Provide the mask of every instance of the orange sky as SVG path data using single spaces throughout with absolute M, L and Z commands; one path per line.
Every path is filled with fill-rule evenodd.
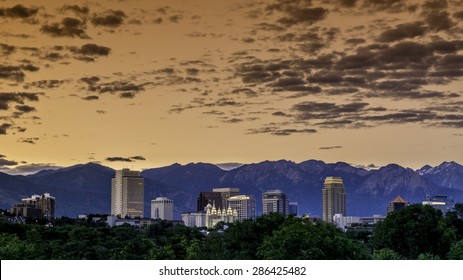
M 392 162 L 417 169 L 425 164 L 435 165 L 445 161 L 463 162 L 463 100 L 461 88 L 463 79 L 463 1 L 340 0 L 336 1 L 281 0 L 251 1 L 178 0 L 160 1 L 39 1 L 6 1 L 0 1 L 0 171 L 14 173 L 95 161 L 114 168 L 129 167 L 139 169 L 162 166 L 174 163 L 205 162 L 215 163 L 232 162 L 248 163 L 270 160 L 286 159 L 296 161 L 315 159 L 331 162 L 342 161 L 363 166 L 381 166 Z

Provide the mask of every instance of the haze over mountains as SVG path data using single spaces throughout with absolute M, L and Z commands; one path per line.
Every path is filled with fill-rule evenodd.
M 214 187 L 239 187 L 242 194 L 250 194 L 256 196 L 257 212 L 261 213 L 261 192 L 272 189 L 280 189 L 286 193 L 290 201 L 299 202 L 299 213 L 321 214 L 321 194 L 324 178 L 328 176 L 338 176 L 343 178 L 347 194 L 347 214 L 363 216 L 377 214 L 385 214 L 387 204 L 398 195 L 412 203 L 419 203 L 428 195 L 440 194 L 453 196 L 457 202 L 463 201 L 463 166 L 454 162 L 445 162 L 435 167 L 425 166 L 416 171 L 394 164 L 387 165 L 376 170 L 368 170 L 352 166 L 346 163 L 326 163 L 322 161 L 310 160 L 299 163 L 283 160 L 278 161 L 268 161 L 252 164 L 246 164 L 230 170 L 224 170 L 213 164 L 203 163 L 191 163 L 186 165 L 174 164 L 169 166 L 144 170 L 141 174 L 145 179 L 145 217 L 150 215 L 150 200 L 158 196 L 166 196 L 174 200 L 175 218 L 179 219 L 183 211 L 196 211 L 196 198 L 200 191 L 209 191 Z M 115 175 L 113 169 L 94 163 L 89 163 L 55 170 L 45 170 L 32 175 L 22 176 L 12 176 L 0 172 L 0 208 L 8 209 L 25 197 L 48 192 L 56 198 L 56 215 L 74 217 L 80 214 L 97 213 L 110 213 L 111 178 Z

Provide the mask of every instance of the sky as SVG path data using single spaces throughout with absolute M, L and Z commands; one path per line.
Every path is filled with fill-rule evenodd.
M 46 1 L 25 0 L 19 1 L 0 0 L 0 171 L 12 174 L 33 172 L 41 169 L 95 162 L 114 168 L 143 169 L 190 162 L 226 163 L 249 163 L 284 159 L 299 162 L 310 159 L 332 162 L 343 161 L 354 165 L 375 168 L 393 163 L 416 169 L 428 164 L 433 166 L 445 161 L 463 162 L 463 0 L 406 1 L 402 0 L 269 0 L 255 1 L 241 0 L 219 1 L 214 0 Z

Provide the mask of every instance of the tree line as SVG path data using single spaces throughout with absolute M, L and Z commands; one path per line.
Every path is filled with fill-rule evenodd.
M 103 259 L 107 260 L 114 259 L 134 260 L 151 259 L 176 260 L 231 259 L 241 260 L 280 259 L 335 260 L 354 259 L 358 260 L 369 259 L 463 259 L 463 204 L 457 204 L 455 210 L 446 214 L 429 206 L 411 205 L 398 212 L 391 213 L 373 228 L 363 225 L 357 225 L 344 232 L 333 225 L 322 221 L 313 222 L 307 219 L 273 213 L 261 216 L 253 220 L 247 220 L 227 225 L 226 230 L 220 230 L 224 225 L 220 224 L 206 234 L 198 229 L 173 224 L 167 221 L 161 221 L 142 229 L 125 225 L 109 228 L 105 222 L 95 222 L 64 218 L 53 220 L 53 227 L 35 223 L 25 224 L 10 224 L 5 221 L 0 221 L 0 259 Z

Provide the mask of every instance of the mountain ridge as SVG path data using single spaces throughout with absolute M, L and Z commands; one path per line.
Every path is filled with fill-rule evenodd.
M 418 203 L 428 195 L 441 194 L 454 196 L 456 201 L 463 201 L 463 166 L 455 162 L 444 162 L 434 167 L 428 166 L 415 170 L 395 164 L 391 164 L 372 170 L 356 167 L 344 162 L 328 163 L 318 160 L 308 160 L 298 163 L 287 160 L 279 160 L 247 164 L 228 170 L 224 170 L 214 164 L 206 163 L 173 164 L 168 166 L 143 170 L 140 175 L 145 178 L 145 216 L 149 216 L 150 200 L 157 196 L 166 196 L 174 200 L 176 218 L 180 218 L 182 212 L 196 210 L 196 198 L 200 191 L 210 191 L 215 187 L 235 187 L 240 188 L 241 193 L 255 196 L 257 204 L 257 213 L 261 212 L 261 192 L 271 189 L 280 189 L 286 193 L 290 201 L 299 202 L 300 213 L 308 213 L 321 216 L 321 191 L 324 179 L 328 176 L 342 176 L 347 194 L 347 215 L 362 215 L 385 214 L 387 203 L 398 195 L 412 203 Z M 28 176 L 0 174 L 0 208 L 8 209 L 23 198 L 33 194 L 47 192 L 56 197 L 56 215 L 75 216 L 88 213 L 110 213 L 111 179 L 114 175 L 114 169 L 95 163 L 88 163 L 47 171 L 42 171 Z

